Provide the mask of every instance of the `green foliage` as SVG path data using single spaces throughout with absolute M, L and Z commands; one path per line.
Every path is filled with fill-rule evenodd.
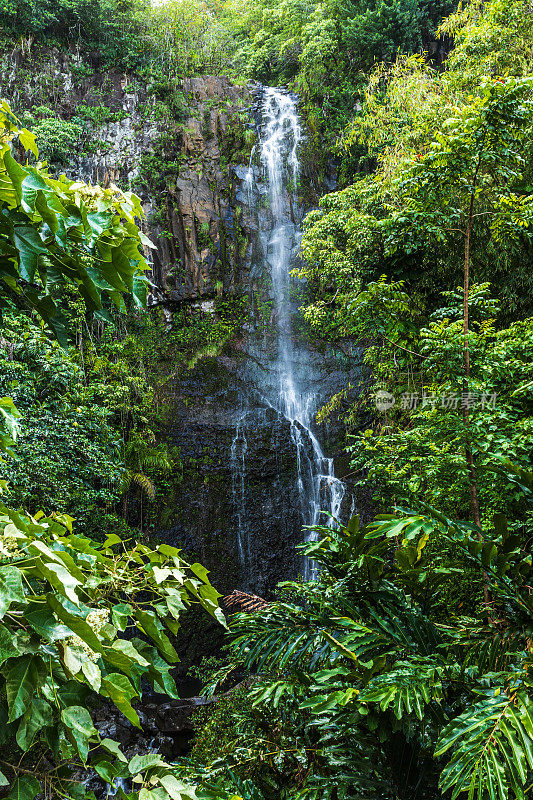
M 263 0 L 246 4 L 229 2 L 226 6 L 230 26 L 234 26 L 239 46 L 234 58 L 237 69 L 265 83 L 277 85 L 289 82 L 301 94 L 312 137 L 308 144 L 308 157 L 313 159 L 315 169 L 325 156 L 320 150 L 324 134 L 330 147 L 352 117 L 354 105 L 361 97 L 365 81 L 364 76 L 379 60 L 394 61 L 398 52 L 417 52 L 432 34 L 444 14 L 451 10 L 451 4 L 444 2 L 428 4 L 412 0 L 376 0 L 370 3 L 312 2 L 308 0 L 285 0 L 281 4 Z
M 52 162 L 68 165 L 79 146 L 83 128 L 77 123 L 64 120 L 55 118 L 45 118 L 32 127 L 41 156 Z
M 442 791 L 453 789 L 452 798 L 457 798 L 463 791 L 478 797 L 486 795 L 491 798 L 507 797 L 510 788 L 517 798 L 522 795 L 529 771 L 533 768 L 532 738 L 533 732 L 533 704 L 529 695 L 516 689 L 508 696 L 490 696 L 457 718 L 443 731 L 438 744 L 437 756 L 445 753 L 455 746 L 452 758 L 443 773 L 441 781 Z
M 529 322 L 504 323 L 529 311 L 529 262 L 533 231 L 531 195 L 527 177 L 530 173 L 531 77 L 484 77 L 479 72 L 467 91 L 455 64 L 461 63 L 461 43 L 447 72 L 436 76 L 418 59 L 408 59 L 388 71 L 380 68 L 370 83 L 365 109 L 346 140 L 348 149 L 355 139 L 364 142 L 379 162 L 376 174 L 322 200 L 320 209 L 308 215 L 302 249 L 308 265 L 301 272 L 309 278 L 312 301 L 304 313 L 316 330 L 331 339 L 348 335 L 366 343 L 362 377 L 349 421 L 356 426 L 364 419 L 366 430 L 358 435 L 351 449 L 353 462 L 379 502 L 403 499 L 411 502 L 421 494 L 446 513 L 467 518 L 474 476 L 485 521 L 503 509 L 521 521 L 521 506 L 508 487 L 492 479 L 486 468 L 494 454 L 529 459 L 531 408 L 525 387 L 531 385 Z M 472 322 L 467 337 L 471 373 L 465 386 L 464 295 L 453 288 L 467 263 L 475 281 L 491 280 L 491 291 L 502 303 L 491 301 L 486 283 L 473 288 L 470 300 Z M 377 389 L 391 393 L 393 407 L 379 411 L 369 425 Z M 485 21 L 476 17 L 469 22 L 469 47 Z M 330 409 L 345 401 L 347 390 L 329 404 Z M 473 447 L 474 469 L 467 456 Z M 494 17 L 496 5 L 486 10 Z M 442 289 L 447 305 L 442 307 Z
M 524 797 L 533 778 L 533 693 L 530 636 L 533 604 L 528 588 L 532 570 L 526 535 L 511 534 L 502 515 L 495 519 L 492 533 L 481 543 L 474 526 L 454 521 L 427 507 L 420 513 L 386 515 L 363 527 L 355 516 L 345 528 L 313 528 L 317 539 L 303 548 L 320 568 L 316 582 L 283 584 L 284 597 L 261 611 L 238 615 L 231 622 L 233 638 L 229 646 L 230 667 L 253 672 L 252 709 L 237 698 L 228 709 L 233 718 L 234 741 L 225 740 L 221 758 L 213 741 L 209 767 L 203 777 L 235 792 L 246 786 L 247 796 L 262 798 L 376 798 L 431 798 L 439 791 L 486 800 Z M 483 565 L 487 571 L 493 603 L 492 614 L 506 616 L 502 630 L 483 622 L 483 608 L 463 610 L 463 599 L 454 592 L 458 574 L 473 566 L 476 571 Z M 502 473 L 520 484 L 525 497 L 531 498 L 532 479 L 530 473 L 507 464 Z M 445 616 L 438 596 L 450 588 Z M 201 732 L 200 747 L 204 754 L 210 736 Z
M 469 337 L 471 376 L 468 392 L 464 393 L 462 369 L 463 345 L 462 320 L 462 290 L 449 294 L 450 305 L 435 311 L 428 326 L 415 335 L 407 336 L 409 315 L 400 316 L 397 320 L 385 313 L 387 296 L 383 290 L 375 293 L 376 300 L 382 304 L 379 314 L 375 306 L 365 307 L 365 295 L 377 288 L 371 284 L 369 292 L 359 296 L 352 318 L 369 331 L 376 330 L 375 344 L 366 350 L 365 359 L 372 368 L 374 380 L 356 402 L 355 420 L 368 412 L 379 389 L 390 391 L 395 401 L 393 408 L 378 413 L 375 426 L 355 434 L 350 449 L 354 465 L 363 471 L 362 479 L 373 491 L 378 501 L 395 498 L 411 503 L 422 493 L 426 500 L 447 513 L 467 517 L 469 501 L 468 470 L 464 455 L 465 432 L 462 411 L 466 403 L 469 407 L 470 439 L 475 455 L 481 510 L 486 521 L 502 510 L 520 519 L 522 511 L 511 487 L 486 469 L 496 455 L 522 460 L 528 460 L 531 446 L 531 403 L 527 388 L 531 380 L 532 346 L 531 321 L 517 322 L 499 331 L 494 327 L 495 305 L 488 297 L 488 287 L 472 287 L 472 327 Z M 409 308 L 409 300 L 405 294 L 403 303 Z M 392 288 L 382 283 L 378 287 Z
M 139 63 L 141 57 L 142 47 L 138 37 L 138 27 L 136 23 L 136 11 L 144 7 L 144 3 L 127 0 L 41 0 L 7 0 L 0 9 L 0 25 L 7 35 L 27 37 L 29 48 L 36 37 L 52 42 L 63 42 L 75 40 L 87 46 L 101 46 L 103 56 L 110 60 L 123 60 L 124 65 L 131 61 Z
M 137 432 L 133 430 L 124 448 L 124 459 L 126 467 L 126 472 L 123 479 L 122 489 L 125 493 L 133 484 L 151 500 L 155 499 L 156 490 L 153 482 L 146 473 L 155 471 L 166 472 L 171 471 L 173 465 L 166 445 L 157 445 L 153 442 L 149 442 Z
M 155 83 L 201 72 L 213 73 L 226 69 L 231 40 L 227 27 L 221 23 L 221 6 L 219 2 L 204 3 L 199 0 L 184 0 L 180 2 L 151 4 L 142 0 L 43 0 L 6 0 L 0 11 L 0 25 L 9 44 L 20 36 L 23 50 L 29 54 L 35 41 L 65 48 L 75 41 L 85 53 L 91 53 L 91 62 L 85 61 L 73 65 L 72 71 L 77 78 L 91 77 L 102 66 L 136 70 Z
M 391 188 L 397 207 L 383 223 L 385 252 L 392 255 L 400 248 L 407 253 L 416 252 L 426 240 L 436 244 L 454 239 L 453 232 L 464 233 L 467 227 L 471 198 L 475 194 L 474 210 L 476 217 L 482 216 L 486 232 L 497 246 L 503 240 L 521 243 L 521 233 L 528 234 L 533 221 L 533 203 L 531 197 L 516 190 L 523 179 L 526 149 L 524 142 L 531 120 L 533 78 L 499 78 L 481 85 L 479 94 L 466 102 L 460 113 L 449 118 L 428 144 L 426 153 L 406 162 Z
M 153 396 L 142 358 L 144 347 L 126 332 L 110 301 L 122 312 L 126 307 L 122 294 L 131 294 L 139 307 L 145 300 L 147 266 L 139 248 L 150 244 L 134 223 L 143 214 L 136 196 L 50 177 L 41 163 L 24 162 L 29 151 L 39 159 L 33 136 L 21 128 L 3 101 L 2 186 L 0 190 L 4 223 L 0 304 L 9 311 L 4 315 L 1 342 L 2 391 L 15 397 L 23 412 L 23 423 L 11 396 L 0 399 L 0 442 L 2 451 L 13 450 L 2 462 L 1 492 L 9 491 L 11 506 L 0 507 L 0 714 L 4 749 L 2 785 L 11 784 L 10 796 L 33 798 L 43 791 L 58 796 L 95 799 L 84 778 L 97 774 L 108 788 L 119 778 L 132 782 L 133 789 L 118 788 L 118 796 L 132 800 L 193 800 L 197 794 L 178 769 L 154 753 L 125 758 L 118 743 L 102 737 L 92 721 L 95 709 L 112 702 L 133 726 L 141 727 L 135 706 L 144 688 L 176 698 L 176 689 L 169 670 L 178 659 L 173 643 L 183 611 L 196 604 L 224 624 L 214 591 L 201 564 L 186 564 L 175 547 L 127 543 L 128 526 L 118 524 L 113 508 L 127 480 L 142 487 L 153 500 L 158 489 L 153 479 L 173 467 L 169 452 L 155 444 L 146 414 Z M 36 109 L 50 158 L 60 159 L 70 145 L 68 124 L 61 127 L 47 108 Z M 110 120 L 82 109 L 78 129 Z M 36 322 L 46 322 L 62 345 L 48 339 Z M 79 515 L 82 533 L 74 533 L 68 511 Z M 46 517 L 38 507 L 52 504 L 55 512 Z M 104 335 L 101 318 L 114 322 Z M 67 352 L 68 338 L 76 344 Z
M 109 298 L 119 309 L 124 307 L 123 292 L 131 292 L 141 306 L 146 295 L 146 280 L 143 273 L 148 267 L 139 247 L 151 244 L 135 225 L 135 218 L 143 217 L 140 202 L 134 194 L 88 186 L 62 177 L 58 180 L 51 179 L 43 167 L 18 164 L 12 153 L 12 144 L 17 136 L 22 148 L 39 158 L 33 135 L 19 126 L 6 101 L 2 101 L 0 112 L 0 173 L 3 177 L 0 192 L 0 206 L 3 212 L 0 275 L 0 309 L 21 302 L 33 309 L 44 319 L 56 337 L 66 343 L 65 323 L 53 297 L 58 286 L 75 285 L 82 297 L 88 310 L 106 318 L 104 299 Z
M 25 125 L 32 129 L 38 147 L 40 156 L 46 159 L 55 166 L 72 166 L 72 162 L 81 154 L 86 154 L 94 151 L 97 146 L 104 146 L 96 137 L 99 128 L 109 123 L 118 121 L 124 117 L 124 111 L 115 112 L 103 105 L 90 105 L 79 104 L 76 108 L 76 115 L 69 120 L 63 119 L 54 111 L 47 106 L 40 106 L 33 108 L 31 112 L 25 112 L 22 116 Z
M 228 65 L 228 54 L 231 44 L 230 34 L 226 26 L 221 22 L 222 8 L 220 0 L 210 0 L 204 3 L 197 0 L 167 0 L 153 5 L 146 5 L 139 15 L 144 27 L 143 38 L 153 56 L 154 67 L 162 72 L 167 79 L 199 72 L 212 73 L 224 72 Z
M 464 235 L 471 187 L 475 183 L 476 203 L 471 250 L 474 274 L 477 280 L 489 280 L 507 303 L 527 309 L 524 287 L 527 283 L 531 218 L 531 200 L 528 192 L 521 191 L 529 156 L 529 146 L 526 136 L 530 118 L 530 80 L 509 78 L 485 83 L 478 95 L 465 98 L 460 112 L 450 117 L 440 130 L 427 134 L 423 146 L 427 153 L 412 152 L 412 141 L 398 159 L 395 147 L 386 140 L 382 168 L 376 176 L 361 181 L 341 192 L 328 195 L 321 201 L 320 210 L 308 214 L 302 251 L 308 263 L 301 273 L 312 279 L 316 301 L 307 312 L 311 321 L 345 329 L 346 309 L 359 285 L 375 281 L 384 273 L 393 280 L 404 279 L 416 296 L 415 306 L 430 302 L 435 307 L 437 286 L 446 280 L 450 289 L 455 285 L 464 257 Z M 428 120 L 422 118 L 419 136 L 423 135 Z
M 3 761 L 3 768 L 13 783 L 11 796 L 35 797 L 44 785 L 55 794 L 78 798 L 94 797 L 78 779 L 79 769 L 94 769 L 105 783 L 111 784 L 117 777 L 134 779 L 135 791 L 121 796 L 139 800 L 150 786 L 157 786 L 158 798 L 194 798 L 194 789 L 183 782 L 158 754 L 137 755 L 128 762 L 118 743 L 100 736 L 89 711 L 98 696 L 110 700 L 136 728 L 141 726 L 133 703 L 141 696 L 144 681 L 155 691 L 177 696 L 169 668 L 179 659 L 169 637 L 178 633 L 180 613 L 195 602 L 223 623 L 224 619 L 217 605 L 218 594 L 209 583 L 205 569 L 198 564 L 187 565 L 176 548 L 164 544 L 154 549 L 141 544 L 128 547 L 113 533 L 101 545 L 73 532 L 71 516 L 18 513 L 2 504 L 0 508 L 0 682 L 0 713 L 4 722 L 1 737 L 13 761 Z M 2 450 L 14 442 L 18 432 L 17 412 L 11 399 L 4 398 L 0 404 L 2 412 Z M 31 751 L 37 744 L 43 756 L 36 766 Z M 128 629 L 138 635 L 121 636 Z M 4 786 L 10 781 L 2 774 Z
M 118 499 L 123 471 L 117 433 L 110 425 L 109 410 L 88 397 L 83 372 L 57 343 L 50 340 L 24 316 L 5 317 L 2 333 L 0 357 L 0 394 L 10 395 L 23 415 L 18 447 L 11 458 L 2 465 L 2 473 L 11 486 L 10 502 L 19 508 L 24 507 L 34 514 L 44 505 L 49 505 L 59 512 L 66 512 L 78 518 L 84 532 L 90 534 L 94 524 L 94 515 L 106 509 L 111 510 Z

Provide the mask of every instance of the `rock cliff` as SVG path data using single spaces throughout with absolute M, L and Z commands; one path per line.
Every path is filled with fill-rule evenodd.
M 293 546 L 302 540 L 302 519 L 296 482 L 296 454 L 288 422 L 262 399 L 257 385 L 268 378 L 268 360 L 276 344 L 273 329 L 270 275 L 265 273 L 266 254 L 261 252 L 260 230 L 269 230 L 271 220 L 258 166 L 253 169 L 253 189 L 245 180 L 254 142 L 254 130 L 260 122 L 259 85 L 234 86 L 227 78 L 215 76 L 194 77 L 174 86 L 143 81 L 136 75 L 100 69 L 98 54 L 62 53 L 54 50 L 20 49 L 4 55 L 1 68 L 4 90 L 18 114 L 29 114 L 44 142 L 57 141 L 55 167 L 89 182 L 131 188 L 141 197 L 146 216 L 143 226 L 154 243 L 151 304 L 163 304 L 171 328 L 172 312 L 186 307 L 214 316 L 222 302 L 242 301 L 243 316 L 221 349 L 205 352 L 186 369 L 164 377 L 160 394 L 168 410 L 161 432 L 162 439 L 179 448 L 183 468 L 169 481 L 168 496 L 160 514 L 159 536 L 179 545 L 213 571 L 212 580 L 222 592 L 247 588 L 268 596 L 281 578 L 297 577 L 303 561 Z M 311 360 L 317 406 L 348 382 L 352 364 L 308 341 L 301 344 L 300 357 Z M 321 432 L 330 456 L 342 452 L 342 431 L 334 427 Z M 256 213 L 251 212 L 251 192 Z

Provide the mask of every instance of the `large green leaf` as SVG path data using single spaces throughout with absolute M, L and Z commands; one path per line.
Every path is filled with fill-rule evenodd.
M 19 655 L 19 651 L 15 642 L 12 632 L 4 625 L 0 625 L 0 664 L 1 664 L 8 659 L 14 656 Z
M 83 661 L 81 666 L 82 672 L 87 681 L 87 683 L 94 691 L 99 692 L 101 687 L 101 671 L 98 665 L 90 660 Z
M 37 604 L 36 603 L 28 605 L 25 611 L 25 618 L 34 630 L 42 637 L 48 641 L 52 642 L 69 637 L 72 632 L 67 626 L 58 622 L 51 609 L 48 605 Z
M 68 731 L 69 738 L 75 743 L 80 758 L 85 762 L 88 756 L 91 737 L 97 736 L 97 732 L 93 724 L 91 716 L 86 708 L 79 706 L 69 706 L 61 711 L 61 718 Z
M 13 157 L 9 151 L 6 151 L 3 155 L 3 162 L 11 182 L 14 195 L 17 201 L 20 202 L 22 198 L 22 182 L 26 176 L 26 172 L 23 168 Z M 4 187 L 3 192 L 7 191 Z
M 0 566 L 0 618 L 4 616 L 12 603 L 25 603 L 26 599 L 23 588 L 22 581 L 22 576 L 20 570 L 13 566 L 9 565 Z
M 79 601 L 76 591 L 76 587 L 82 582 L 72 575 L 63 565 L 55 563 L 45 563 L 39 559 L 37 564 L 43 577 L 46 578 L 52 587 L 65 596 L 73 603 L 77 605 Z
M 33 699 L 31 705 L 24 714 L 17 729 L 16 738 L 17 743 L 21 749 L 25 751 L 29 749 L 36 734 L 44 727 L 52 725 L 54 720 L 52 708 L 48 702 L 43 698 L 38 697 Z
M 33 800 L 40 793 L 41 789 L 39 781 L 34 777 L 26 775 L 23 775 L 16 780 L 10 790 L 7 800 Z
M 46 668 L 41 658 L 34 655 L 26 655 L 9 661 L 2 671 L 6 680 L 6 689 L 9 714 L 8 721 L 10 722 L 22 716 L 31 705 L 36 692 L 40 689 L 46 673 Z
M 132 775 L 135 775 L 144 771 L 145 770 L 155 766 L 166 766 L 166 763 L 158 753 L 149 753 L 142 755 L 140 754 L 133 756 L 128 765 L 129 770 Z
M 163 656 L 169 661 L 173 663 L 179 661 L 179 657 L 165 633 L 163 632 L 161 623 L 153 612 L 144 611 L 140 609 L 136 609 L 134 613 L 134 617 L 137 622 L 139 627 L 150 637 Z
M 100 743 L 100 746 L 115 756 L 120 762 L 127 763 L 127 758 L 122 752 L 118 743 L 108 738 L 103 738 Z
M 48 603 L 59 619 L 62 622 L 74 633 L 86 643 L 90 648 L 96 652 L 103 653 L 103 646 L 91 627 L 83 618 L 71 612 L 63 601 L 52 594 L 48 594 L 47 599 Z
M 19 255 L 19 266 L 21 275 L 23 279 L 31 283 L 33 282 L 38 264 L 38 256 L 47 254 L 47 250 L 44 246 L 42 241 L 36 229 L 28 225 L 19 225 L 14 227 L 14 242 L 17 248 Z
M 3 137 L 0 152 L 0 225 L 2 236 L 2 278 L 12 291 L 23 294 L 24 302 L 41 315 L 53 333 L 67 343 L 61 317 L 53 307 L 52 294 L 56 286 L 62 284 L 74 285 L 85 300 L 88 310 L 102 309 L 102 294 L 109 296 L 117 305 L 124 305 L 122 293 L 132 293 L 136 305 L 145 304 L 143 272 L 148 266 L 140 250 L 147 241 L 136 226 L 134 214 L 142 214 L 140 200 L 130 193 L 121 193 L 115 188 L 103 189 L 68 180 L 64 175 L 56 180 L 51 178 L 44 167 L 18 163 L 13 156 L 9 142 L 17 136 L 32 152 L 37 153 L 33 135 L 20 127 L 3 100 L 0 115 L 0 131 Z M 97 280 L 98 267 L 90 276 L 91 265 L 100 265 L 103 258 L 107 263 Z M 4 294 L 0 292 L 0 308 L 10 304 Z M 20 283 L 26 284 L 22 293 Z
M 130 701 L 137 696 L 137 693 L 126 676 L 118 673 L 112 673 L 102 678 L 102 688 L 121 712 L 125 715 L 130 722 L 137 727 L 141 727 L 138 715 L 132 706 Z
M 169 774 L 160 777 L 159 781 L 164 788 L 168 793 L 172 800 L 196 800 L 196 793 L 194 787 L 186 784 L 176 778 L 174 775 Z
M 533 726 L 532 722 L 533 700 L 522 691 L 510 696 L 498 692 L 476 704 L 451 722 L 441 733 L 435 755 L 441 756 L 453 748 L 452 756 L 442 772 L 440 786 L 443 792 L 451 791 L 453 800 L 461 793 L 468 793 L 469 799 L 486 800 L 507 800 L 511 788 L 517 797 L 522 797 L 530 772 L 533 768 Z

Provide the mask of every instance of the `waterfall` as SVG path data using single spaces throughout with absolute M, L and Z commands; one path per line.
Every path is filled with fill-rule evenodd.
M 243 425 L 246 416 L 244 412 L 236 425 L 235 435 L 232 442 L 230 454 L 231 460 L 232 486 L 232 498 L 237 517 L 237 540 L 239 557 L 242 567 L 250 569 L 251 553 L 249 531 L 246 525 L 246 488 L 245 484 L 246 472 L 246 464 L 245 459 L 247 448 L 247 442 Z
M 297 188 L 299 172 L 298 150 L 301 139 L 301 130 L 296 102 L 289 94 L 269 87 L 264 94 L 262 114 L 263 122 L 260 140 L 260 153 L 270 204 L 272 229 L 267 234 L 267 259 L 271 272 L 278 346 L 275 367 L 277 373 L 278 397 L 274 404 L 291 424 L 291 437 L 297 454 L 297 485 L 303 521 L 305 525 L 333 524 L 333 520 L 320 512 L 327 511 L 334 517 L 339 517 L 346 486 L 335 477 L 333 459 L 325 457 L 319 442 L 311 428 L 317 401 L 305 389 L 305 364 L 299 363 L 293 344 L 292 318 L 296 308 L 291 299 L 291 272 L 301 233 L 295 222 L 297 207 Z M 313 576 L 313 566 L 306 558 L 303 575 L 306 579 Z M 308 531 L 307 539 L 314 535 Z
M 270 378 L 259 390 L 262 402 L 276 411 L 290 425 L 290 437 L 296 456 L 296 488 L 302 525 L 334 524 L 333 519 L 320 512 L 327 511 L 332 517 L 339 518 L 347 487 L 335 477 L 333 459 L 326 457 L 312 428 L 318 402 L 310 378 L 313 368 L 307 350 L 295 344 L 292 324 L 298 305 L 291 297 L 291 272 L 295 266 L 301 236 L 297 192 L 300 167 L 298 152 L 302 134 L 296 100 L 287 92 L 274 88 L 264 88 L 262 99 L 262 123 L 257 147 L 260 157 L 262 181 L 254 194 L 254 171 L 251 161 L 244 183 L 250 213 L 259 214 L 259 205 L 267 206 L 268 212 L 258 227 L 262 256 L 262 271 L 270 276 L 273 308 L 270 325 L 276 340 L 275 355 L 269 366 Z M 238 552 L 243 567 L 250 567 L 251 545 L 245 522 L 246 513 L 245 456 L 247 446 L 243 426 L 244 414 L 237 423 L 231 450 L 233 496 L 238 526 Z M 305 559 L 302 572 L 305 579 L 313 578 L 315 572 L 313 563 Z M 310 540 L 314 533 L 307 531 L 306 540 Z

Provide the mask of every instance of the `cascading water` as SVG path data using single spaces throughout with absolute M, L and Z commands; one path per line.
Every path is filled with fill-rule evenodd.
M 246 464 L 245 459 L 247 448 L 247 442 L 244 428 L 242 424 L 247 414 L 243 414 L 236 427 L 235 435 L 232 442 L 231 449 L 232 495 L 237 518 L 237 542 L 240 561 L 243 567 L 250 569 L 251 554 L 250 541 L 245 521 L 246 515 L 246 489 L 245 485 L 246 471 Z
M 296 101 L 290 94 L 276 88 L 265 88 L 263 92 L 261 133 L 258 145 L 263 176 L 260 191 L 253 193 L 254 171 L 251 165 L 244 180 L 250 213 L 258 213 L 260 201 L 270 209 L 265 222 L 259 226 L 263 273 L 267 269 L 271 279 L 273 308 L 271 321 L 275 327 L 276 354 L 268 366 L 269 378 L 258 390 L 264 404 L 276 410 L 290 424 L 290 438 L 296 454 L 296 485 L 302 525 L 333 524 L 331 517 L 339 518 L 346 487 L 334 474 L 333 459 L 326 457 L 312 428 L 313 417 L 317 406 L 315 392 L 310 388 L 312 367 L 307 353 L 300 347 L 295 346 L 292 325 L 293 316 L 297 310 L 297 304 L 291 300 L 291 272 L 295 265 L 301 234 L 298 224 L 299 214 L 297 192 L 300 165 L 298 151 L 302 136 Z M 238 523 L 238 547 L 242 566 L 250 566 L 250 542 L 245 533 L 245 464 L 246 440 L 243 427 L 244 414 L 240 416 L 232 446 L 233 495 Z M 306 559 L 303 569 L 304 579 L 313 577 L 314 565 Z M 320 514 L 326 510 L 332 517 Z

